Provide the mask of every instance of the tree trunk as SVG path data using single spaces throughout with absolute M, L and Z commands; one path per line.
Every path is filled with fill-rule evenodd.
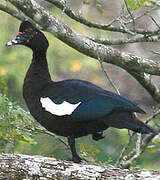
M 25 155 L 19 154 L 13 155 L 15 154 L 1 154 L 0 157 L 0 179 L 10 180 L 15 179 L 21 180 L 25 179 L 29 180 L 34 179 L 34 180 L 38 179 L 43 180 L 50 179 L 65 180 L 72 179 L 77 180 L 75 179 L 82 180 L 101 180 L 110 179 L 114 180 L 121 179 L 129 180 L 130 179 L 134 180 L 138 179 L 149 180 L 153 179 L 160 180 L 160 172 L 156 171 L 140 170 L 134 170 L 122 169 L 111 167 L 113 168 L 104 167 L 100 166 L 92 165 L 85 163 L 77 164 L 70 161 L 64 160 L 58 160 L 54 158 L 38 156 Z

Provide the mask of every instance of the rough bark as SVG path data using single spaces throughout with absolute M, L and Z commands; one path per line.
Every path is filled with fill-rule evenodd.
M 13 155 L 15 154 L 1 154 L 0 157 L 0 179 L 10 180 L 11 179 L 22 179 L 20 180 L 27 179 L 27 180 L 34 179 L 39 179 L 43 180 L 48 179 L 53 179 L 66 180 L 70 179 L 85 180 L 101 180 L 110 179 L 114 180 L 119 179 L 123 179 L 127 180 L 132 179 L 136 180 L 137 179 L 145 180 L 160 179 L 160 172 L 156 171 L 140 170 L 132 170 L 115 168 L 111 168 L 94 165 L 84 163 L 82 164 L 77 164 L 70 161 L 62 160 L 57 160 L 54 158 L 38 156 L 25 155 L 19 154 Z

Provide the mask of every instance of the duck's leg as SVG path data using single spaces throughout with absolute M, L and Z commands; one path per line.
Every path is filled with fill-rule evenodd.
M 76 151 L 75 142 L 75 138 L 71 136 L 67 137 L 68 139 L 68 143 L 70 147 L 72 154 L 72 158 L 73 162 L 77 163 L 81 162 L 82 159 L 80 158 Z

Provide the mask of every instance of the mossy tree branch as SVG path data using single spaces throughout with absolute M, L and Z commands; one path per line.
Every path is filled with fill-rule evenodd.
M 0 179 L 13 179 L 62 179 L 60 180 L 73 179 L 81 180 L 83 179 L 87 180 L 106 179 L 114 179 L 112 180 L 121 179 L 129 179 L 130 177 L 133 179 L 141 179 L 145 180 L 150 179 L 160 179 L 160 172 L 156 171 L 136 170 L 131 170 L 115 168 L 110 168 L 93 165 L 85 164 L 77 164 L 69 161 L 61 160 L 57 160 L 53 158 L 38 156 L 34 156 L 18 154 L 17 155 L 9 154 L 1 154 L 0 157 Z

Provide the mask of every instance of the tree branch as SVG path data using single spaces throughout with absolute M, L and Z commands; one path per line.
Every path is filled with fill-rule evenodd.
M 141 35 L 137 37 L 136 36 L 129 38 L 120 39 L 116 40 L 112 40 L 104 38 L 98 38 L 88 37 L 89 39 L 94 41 L 95 42 L 106 45 L 119 45 L 132 43 L 136 43 L 149 42 L 158 42 L 160 41 L 160 37 L 159 35 L 155 36 L 149 36 L 149 37 L 147 36 Z
M 5 3 L 0 2 L 0 10 L 1 10 L 11 15 L 21 21 L 22 21 L 26 20 L 26 18 L 24 14 L 19 11 L 17 11 L 14 9 L 9 7 L 9 6 L 3 4 Z
M 138 143 L 138 148 L 135 148 L 131 153 L 130 151 L 129 155 L 125 156 L 125 154 L 133 139 L 133 136 L 137 133 L 133 132 L 130 136 L 129 134 L 129 141 L 124 147 L 122 150 L 122 151 L 115 165 L 117 166 L 115 167 L 128 168 L 132 165 L 132 164 L 134 160 L 135 160 L 144 152 L 148 145 L 155 136 L 154 134 L 145 135 L 143 139 L 142 140 L 142 136 L 140 133 L 139 136 L 141 144 L 140 142 L 139 144 L 137 139 L 136 146 Z M 155 118 L 160 114 L 160 109 L 159 109 L 151 115 L 145 122 L 147 124 Z
M 144 153 L 145 150 L 148 145 L 155 136 L 155 134 L 149 134 L 147 135 L 143 138 L 142 143 L 140 146 L 140 148 L 138 152 L 136 148 L 126 157 L 126 159 L 119 164 L 119 167 L 124 168 L 129 168 L 133 162 L 135 160 L 143 153 Z
M 58 8 L 64 11 L 65 14 L 66 12 L 66 15 L 80 23 L 81 23 L 91 28 L 94 28 L 104 30 L 115 32 L 119 32 L 128 34 L 129 31 L 133 34 L 131 35 L 138 34 L 148 35 L 147 34 L 155 35 L 160 32 L 158 31 L 160 30 L 150 30 L 144 31 L 146 30 L 140 29 L 130 28 L 129 30 L 122 27 L 119 27 L 113 26 L 113 23 L 118 21 L 118 19 L 117 18 L 111 21 L 113 22 L 106 24 L 101 24 L 90 21 L 89 21 L 83 17 L 79 14 L 75 14 L 70 8 L 71 7 L 66 6 L 65 0 L 44 0 L 46 1 L 53 4 Z M 133 19 L 126 23 L 124 24 L 128 24 L 130 23 L 134 20 L 138 19 L 145 15 L 150 11 L 148 10 L 147 12 L 140 16 Z M 155 8 L 153 9 L 152 7 L 152 10 L 155 10 Z
M 147 73 L 147 74 L 158 75 L 160 76 L 160 64 L 157 62 L 147 59 L 143 58 L 127 53 L 118 51 L 118 50 L 111 48 L 113 47 L 103 45 L 95 42 L 91 40 L 86 37 L 79 34 L 75 32 L 70 28 L 57 19 L 46 10 L 42 7 L 38 5 L 36 1 L 32 0 L 7 0 L 11 3 L 24 13 L 24 14 L 30 18 L 38 24 L 45 30 L 52 33 L 54 35 L 59 39 L 80 52 L 88 56 L 92 57 L 96 59 L 99 59 L 104 62 L 113 64 L 118 66 L 124 69 L 128 72 L 139 81 L 142 86 L 146 88 L 146 89 L 150 94 L 156 102 L 160 103 L 160 94 L 156 87 L 153 83 L 149 83 L 147 79 L 145 77 L 147 76 L 142 76 L 142 74 Z M 153 86 L 149 87 L 149 84 Z
M 120 157 L 116 164 L 117 167 L 125 168 L 129 168 L 132 165 L 133 161 L 137 159 L 141 154 L 145 152 L 146 148 L 148 145 L 156 135 L 154 134 L 147 134 L 149 135 L 145 135 L 145 136 L 142 140 L 142 135 L 139 135 L 140 139 L 141 139 L 141 143 L 137 143 L 139 144 L 138 152 L 137 149 L 138 148 L 136 148 L 125 157 L 125 160 L 121 160 L 123 159 L 123 157 L 122 155 L 120 160 Z M 160 109 L 159 109 L 151 115 L 147 120 L 146 123 L 150 122 L 152 120 L 157 117 L 160 113 Z M 135 134 L 134 132 L 133 134 Z M 127 147 L 128 149 L 128 146 Z
M 160 41 L 160 37 L 158 36 L 152 36 L 148 37 L 143 35 L 139 37 L 134 37 L 125 39 L 111 40 L 104 38 L 100 38 L 96 39 L 98 38 L 88 37 L 88 38 L 95 42 L 100 43 L 106 45 L 115 45 L 124 44 L 142 42 L 158 42 Z M 27 19 L 27 18 L 22 12 L 18 11 L 17 11 L 14 9 L 8 6 L 3 3 L 0 2 L 0 10 L 1 10 L 11 15 L 21 21 L 23 21 Z M 110 26 L 114 21 L 113 22 L 108 24 L 107 26 Z M 59 1 L 58 2 L 59 4 Z
M 160 99 L 160 91 L 158 87 L 153 83 L 155 82 L 152 82 L 150 78 L 150 74 L 144 73 L 137 73 L 133 71 L 128 72 L 145 88 L 156 102 L 158 103 L 160 102 L 159 97 Z
M 159 7 L 154 7 L 145 11 L 141 14 L 135 17 L 134 16 L 134 21 L 135 21 L 141 18 L 150 13 L 159 9 Z M 126 22 L 124 23 L 127 24 L 133 23 L 133 19 L 130 19 Z
M 73 179 L 81 180 L 83 179 L 87 180 L 106 179 L 110 179 L 114 180 L 119 179 L 130 179 L 130 177 L 133 179 L 141 179 L 145 180 L 150 179 L 160 179 L 160 172 L 156 171 L 138 170 L 133 170 L 114 168 L 103 167 L 94 165 L 84 164 L 77 164 L 69 161 L 63 160 L 57 160 L 54 158 L 38 156 L 25 155 L 19 154 L 15 155 L 11 154 L 1 154 L 0 157 L 0 179 L 13 179 L 62 179 L 60 180 Z
M 160 109 L 159 109 L 156 111 L 148 118 L 147 119 L 145 122 L 147 124 L 159 115 L 160 115 Z
M 137 133 L 133 132 L 131 135 L 129 132 L 129 131 L 128 129 L 129 138 L 128 143 L 125 144 L 123 148 L 119 157 L 118 158 L 116 163 L 115 164 L 116 167 L 119 167 L 121 162 L 124 158 L 125 154 L 129 147 L 132 141 L 135 134 Z
M 160 64 L 157 62 L 130 54 L 129 53 L 121 52 L 109 46 L 105 46 L 94 42 L 86 37 L 79 34 L 75 32 L 70 28 L 57 19 L 47 11 L 41 7 L 36 4 L 32 4 L 33 0 L 24 1 L 22 0 L 9 0 L 9 2 L 10 2 L 18 8 L 26 15 L 31 18 L 37 23 L 41 26 L 47 31 L 52 33 L 53 34 L 58 38 L 70 46 L 88 56 L 98 59 L 98 55 L 100 57 L 102 61 L 113 64 L 125 69 L 137 72 L 143 72 L 154 75 L 160 75 Z

